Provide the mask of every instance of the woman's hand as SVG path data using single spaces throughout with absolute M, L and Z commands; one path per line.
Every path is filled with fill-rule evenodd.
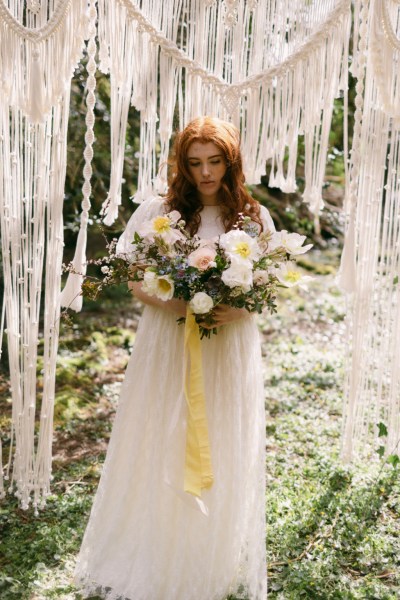
M 171 300 L 164 301 L 154 296 L 150 296 L 142 290 L 142 282 L 140 281 L 138 282 L 132 281 L 127 284 L 129 288 L 134 295 L 136 297 L 141 301 L 146 304 L 163 308 L 173 313 L 179 317 L 186 317 L 187 304 L 184 300 L 175 298 L 169 299 Z
M 214 323 L 210 325 L 203 323 L 199 324 L 206 329 L 212 329 L 228 323 L 248 317 L 250 313 L 244 308 L 235 308 L 225 304 L 218 304 L 213 310 L 213 317 Z

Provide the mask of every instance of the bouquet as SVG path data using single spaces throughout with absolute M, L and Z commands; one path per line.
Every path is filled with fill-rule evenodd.
M 285 231 L 275 232 L 265 231 L 259 234 L 258 227 L 250 218 L 241 214 L 234 228 L 212 240 L 206 240 L 190 235 L 185 228 L 186 224 L 177 210 L 164 215 L 142 222 L 132 241 L 132 249 L 122 257 L 125 262 L 124 270 L 128 269 L 131 280 L 143 282 L 143 289 L 147 294 L 166 301 L 172 298 L 180 298 L 188 302 L 200 329 L 201 338 L 217 332 L 216 328 L 209 329 L 201 325 L 213 325 L 213 310 L 219 303 L 260 313 L 265 308 L 276 313 L 276 293 L 279 286 L 289 287 L 306 281 L 309 277 L 302 277 L 292 258 L 309 250 L 312 245 L 303 246 L 305 236 Z M 116 276 L 111 267 L 103 267 L 109 280 Z

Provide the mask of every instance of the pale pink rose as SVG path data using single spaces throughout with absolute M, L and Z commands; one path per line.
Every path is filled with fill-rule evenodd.
M 203 271 L 211 267 L 215 267 L 216 265 L 214 260 L 216 255 L 216 251 L 211 248 L 207 247 L 201 247 L 192 252 L 188 257 L 188 264 L 191 266 Z

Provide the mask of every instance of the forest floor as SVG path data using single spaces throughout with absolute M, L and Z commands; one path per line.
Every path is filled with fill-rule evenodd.
M 345 339 L 344 301 L 334 282 L 338 253 L 332 249 L 324 252 L 314 251 L 303 265 L 315 276 L 307 291 L 299 289 L 282 291 L 278 315 L 262 315 L 259 320 L 263 338 L 264 370 L 267 417 L 267 493 L 266 497 L 269 599 L 285 600 L 312 599 L 351 599 L 394 600 L 400 598 L 400 484 L 397 469 L 377 458 L 368 465 L 346 466 L 339 460 Z M 137 305 L 128 297 L 117 304 L 110 301 L 101 306 L 88 305 L 84 313 L 72 317 L 72 325 L 62 324 L 57 377 L 52 494 L 36 518 L 31 510 L 21 511 L 13 494 L 8 494 L 0 504 L 0 599 L 5 600 L 33 600 L 50 599 L 81 600 L 81 596 L 71 583 L 74 561 L 83 535 L 107 446 L 124 370 L 133 343 L 139 314 Z M 10 405 L 7 377 L 0 372 L 0 421 L 4 450 L 8 444 Z

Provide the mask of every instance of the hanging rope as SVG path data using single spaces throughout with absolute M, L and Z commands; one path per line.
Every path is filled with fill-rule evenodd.
M 14 492 L 24 510 L 32 503 L 36 514 L 50 492 L 55 374 L 57 352 L 63 234 L 62 213 L 66 164 L 66 143 L 69 108 L 70 81 L 74 68 L 82 53 L 83 39 L 87 34 L 87 0 L 73 0 L 55 3 L 44 0 L 38 7 L 20 0 L 0 3 L 0 202 L 1 236 L 5 297 L 5 314 L 12 401 L 12 420 L 10 444 L 5 475 L 9 493 Z M 37 374 L 39 361 L 43 363 L 43 389 L 40 399 L 37 388 Z M 44 294 L 43 327 L 39 324 L 43 290 Z M 45 283 L 42 291 L 43 274 Z
M 95 55 L 97 50 L 96 43 L 96 25 L 97 17 L 96 0 L 90 0 L 89 17 L 90 21 L 89 30 L 89 38 L 87 48 L 88 61 L 87 66 L 88 77 L 87 82 L 87 94 L 86 99 L 87 111 L 85 121 L 86 126 L 84 155 L 85 165 L 83 170 L 84 180 L 82 191 L 83 197 L 80 227 L 73 261 L 74 273 L 70 273 L 61 295 L 61 306 L 68 307 L 76 311 L 80 311 L 82 307 L 82 299 L 81 288 L 87 265 L 86 261 L 87 227 L 89 218 L 91 186 L 94 133 L 95 114 L 94 116 L 96 81 L 95 77 L 96 67 Z
M 400 351 L 400 225 L 398 216 L 400 212 L 400 123 L 398 118 L 400 46 L 398 40 L 400 33 L 400 6 L 398 1 L 360 0 L 357 7 L 359 40 L 355 74 L 358 78 L 354 137 L 351 163 L 350 199 L 353 223 L 354 241 L 348 236 L 345 244 L 353 247 L 351 252 L 355 258 L 355 271 L 348 318 L 349 338 L 344 411 L 342 455 L 345 460 L 368 455 L 378 442 L 378 422 L 384 422 L 388 430 L 387 440 L 379 440 L 389 453 L 394 450 L 400 438 L 400 376 L 398 366 Z

